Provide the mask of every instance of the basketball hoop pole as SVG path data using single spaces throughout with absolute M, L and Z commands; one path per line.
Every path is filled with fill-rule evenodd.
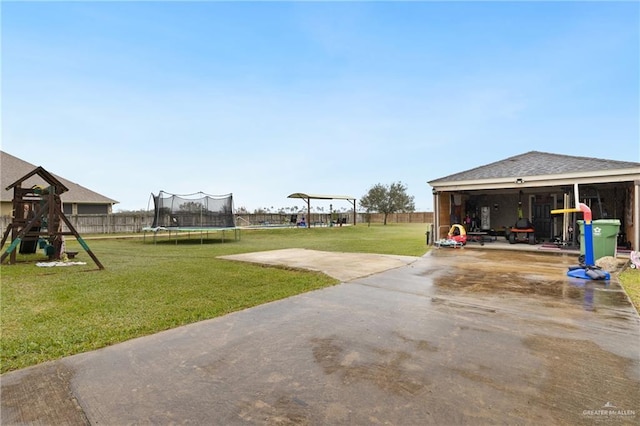
M 585 203 L 578 203 L 578 208 L 561 209 L 553 210 L 552 209 L 551 214 L 567 213 L 572 212 L 582 212 L 584 219 L 585 264 L 587 266 L 595 266 L 593 246 L 592 216 L 591 210 Z
M 590 207 L 583 203 L 579 202 L 578 184 L 574 184 L 576 208 L 569 208 L 552 210 L 551 214 L 574 212 L 579 212 L 583 213 L 584 223 L 584 260 L 578 267 L 570 267 L 567 275 L 574 278 L 598 280 L 609 280 L 611 275 L 607 272 L 602 270 L 595 265 L 595 260 L 593 242 L 592 213 Z

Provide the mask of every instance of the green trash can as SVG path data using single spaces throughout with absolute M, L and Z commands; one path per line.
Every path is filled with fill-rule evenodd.
M 593 220 L 592 222 L 594 261 L 605 256 L 616 256 L 617 246 L 617 238 L 621 224 L 619 219 L 601 219 L 597 220 Z M 583 219 L 578 221 L 580 232 L 580 253 L 584 255 L 585 240 L 584 239 L 584 223 Z

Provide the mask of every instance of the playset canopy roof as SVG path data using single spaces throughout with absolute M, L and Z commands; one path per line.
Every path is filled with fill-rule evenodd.
M 9 190 L 13 188 L 21 186 L 22 183 L 30 178 L 35 175 L 39 176 L 52 186 L 56 188 L 56 192 L 59 194 L 68 191 L 68 188 L 64 185 L 57 179 L 43 168 L 39 166 L 15 182 L 5 188 L 5 190 Z

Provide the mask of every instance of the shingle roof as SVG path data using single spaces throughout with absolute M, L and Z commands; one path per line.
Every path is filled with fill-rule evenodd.
M 437 179 L 427 182 L 432 185 L 449 182 L 492 179 L 543 176 L 560 174 L 627 169 L 640 167 L 640 163 L 592 158 L 590 157 L 571 156 L 535 151 L 531 151 L 516 156 Z
M 38 167 L 0 150 L 0 201 L 5 202 L 10 202 L 13 198 L 13 190 L 7 190 L 5 189 Z M 93 204 L 115 204 L 119 202 L 90 190 L 78 184 L 51 173 L 51 174 L 69 189 L 62 194 L 61 198 L 64 203 Z M 38 176 L 33 176 L 23 182 L 22 187 L 46 183 Z

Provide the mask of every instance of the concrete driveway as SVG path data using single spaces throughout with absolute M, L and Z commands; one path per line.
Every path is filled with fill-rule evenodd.
M 221 317 L 11 373 L 2 376 L 2 424 L 185 424 L 350 425 L 567 424 L 637 424 L 640 419 L 640 319 L 617 282 L 573 281 L 566 276 L 567 267 L 575 262 L 575 256 L 490 250 L 440 249 L 420 258 L 282 251 L 246 255 L 238 260 L 306 267 L 331 273 L 323 261 L 334 266 L 344 283 Z M 340 263 L 357 274 L 340 271 Z

